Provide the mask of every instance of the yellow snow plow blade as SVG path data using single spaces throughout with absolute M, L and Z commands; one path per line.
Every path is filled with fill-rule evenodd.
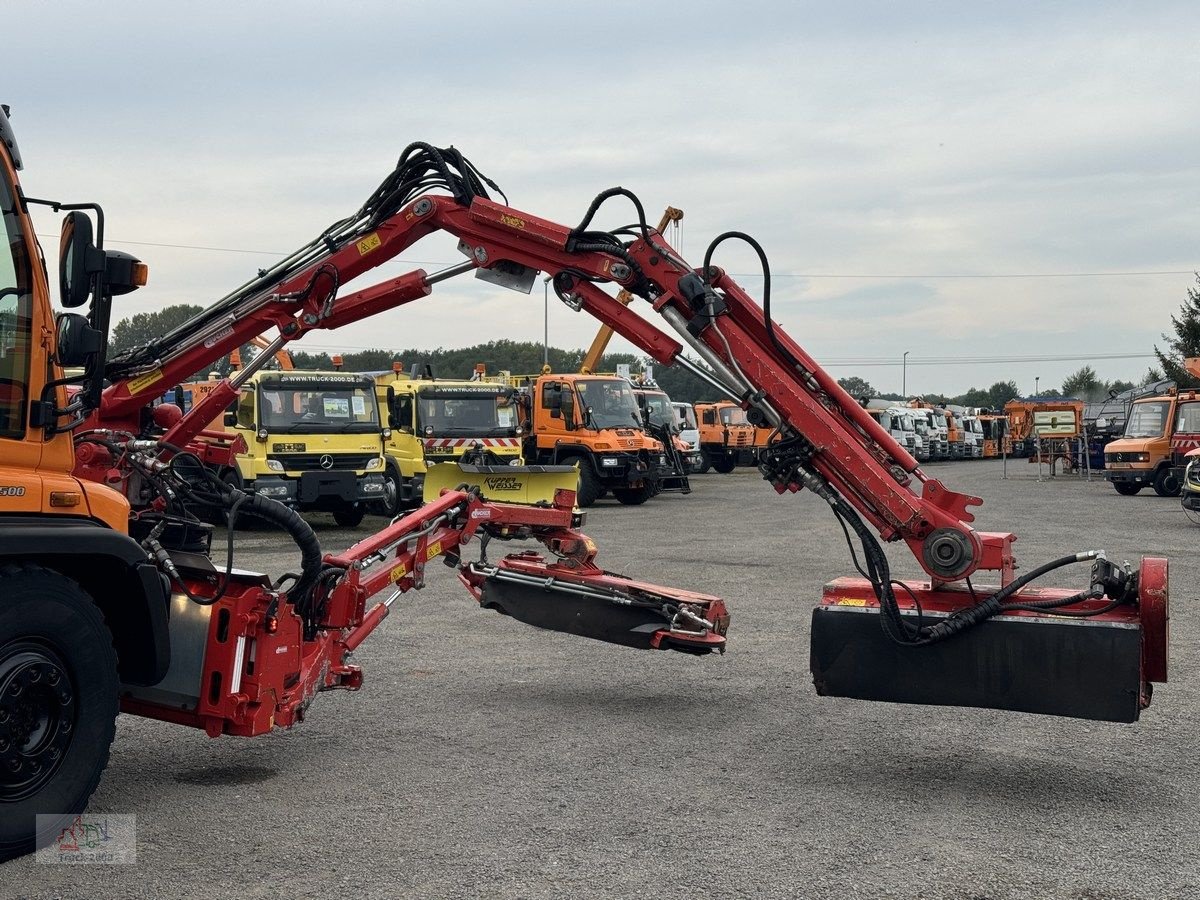
M 525 504 L 552 503 L 557 490 L 578 491 L 578 470 L 573 466 L 550 466 L 478 465 L 453 462 L 430 463 L 424 479 L 423 496 L 425 503 L 437 498 L 443 489 L 456 489 L 465 484 L 471 487 L 478 487 L 484 497 L 493 501 Z

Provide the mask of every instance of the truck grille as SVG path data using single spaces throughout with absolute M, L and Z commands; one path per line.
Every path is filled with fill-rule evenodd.
M 267 459 L 274 459 L 282 463 L 286 471 L 294 471 L 363 470 L 378 454 L 366 453 L 331 453 L 327 454 L 309 453 L 297 453 L 293 454 L 279 454 L 269 455 Z M 332 458 L 332 465 L 327 467 L 321 464 L 321 459 L 326 456 Z
M 1110 462 L 1137 462 L 1140 452 L 1112 452 L 1105 455 L 1106 460 Z

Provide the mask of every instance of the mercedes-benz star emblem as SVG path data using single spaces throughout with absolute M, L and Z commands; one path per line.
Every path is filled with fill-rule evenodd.
M 319 463 L 322 468 L 327 470 L 332 468 L 334 464 L 334 460 L 332 456 L 328 454 L 325 454 L 320 457 Z

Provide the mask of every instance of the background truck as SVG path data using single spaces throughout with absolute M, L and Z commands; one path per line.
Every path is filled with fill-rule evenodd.
M 864 404 L 867 411 L 894 440 L 917 458 L 922 458 L 918 454 L 916 425 L 910 409 L 895 406 L 893 401 L 877 399 L 867 399 Z M 924 453 L 924 439 L 920 450 Z
M 423 378 L 419 368 L 410 374 L 395 370 L 374 375 L 377 399 L 386 417 L 384 448 L 388 489 L 385 502 L 378 505 L 381 512 L 392 517 L 401 509 L 421 504 L 424 480 L 430 464 L 460 461 L 467 452 L 479 463 L 491 465 L 521 464 L 523 427 L 519 421 L 514 387 L 477 380 L 436 380 L 426 368 Z
M 924 415 L 926 423 L 929 457 L 932 461 L 949 458 L 950 454 L 949 434 L 946 416 L 936 410 L 933 406 L 925 401 L 918 399 L 912 399 L 908 405 L 916 416 Z
M 686 447 L 685 456 L 689 465 L 689 473 L 699 473 L 703 465 L 703 456 L 700 449 L 700 434 L 694 407 L 689 403 L 674 400 L 672 404 L 678 436 Z
M 1109 443 L 1104 449 L 1105 477 L 1121 495 L 1135 495 L 1144 487 L 1152 487 L 1158 496 L 1178 496 L 1182 487 L 1186 453 L 1194 444 L 1200 430 L 1200 395 L 1193 391 L 1180 392 L 1172 387 L 1165 394 L 1143 398 L 1132 402 L 1122 437 Z M 1197 427 L 1197 431 L 1176 433 L 1180 426 L 1184 428 Z
M 679 436 L 672 401 L 665 391 L 646 383 L 639 384 L 635 380 L 632 384 L 634 394 L 642 414 L 644 427 L 662 444 L 671 471 L 657 479 L 658 491 L 678 491 L 686 494 L 692 492 L 687 474 L 698 469 L 701 462 L 700 449 Z
M 509 383 L 520 390 L 520 424 L 525 430 L 523 449 L 526 462 L 532 465 L 576 465 L 579 470 L 578 506 L 589 507 L 607 491 L 624 505 L 640 505 L 658 492 L 658 481 L 673 474 L 664 445 L 646 431 L 638 402 L 627 379 L 613 375 L 543 373 L 535 376 L 508 376 Z
M 244 438 L 245 450 L 236 454 L 233 465 L 219 470 L 221 479 L 245 492 L 262 494 L 301 511 L 331 511 L 337 523 L 349 528 L 360 524 L 370 504 L 389 503 L 383 456 L 383 429 L 373 381 L 369 377 L 341 372 L 297 371 L 257 371 L 242 386 L 234 410 L 225 414 L 224 427 Z
M 732 401 L 698 402 L 694 405 L 700 437 L 701 460 L 699 472 L 706 473 L 710 467 L 723 474 L 728 474 L 738 465 L 752 465 L 755 459 L 756 429 L 749 421 L 744 410 Z

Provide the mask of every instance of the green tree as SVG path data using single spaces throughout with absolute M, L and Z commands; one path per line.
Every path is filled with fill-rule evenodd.
M 987 401 L 986 406 L 993 409 L 1002 410 L 1005 404 L 1009 401 L 1020 396 L 1020 391 L 1014 380 L 995 382 L 987 391 Z
M 190 304 L 177 304 L 164 307 L 156 311 L 136 314 L 118 322 L 112 328 L 110 342 L 110 352 L 119 352 L 142 346 L 157 338 L 159 338 L 183 324 L 203 311 L 203 307 Z
M 1173 380 L 1182 388 L 1200 388 L 1200 380 L 1186 371 L 1183 364 L 1184 358 L 1200 356 L 1200 273 L 1196 273 L 1197 287 L 1188 287 L 1187 299 L 1181 306 L 1179 315 L 1171 317 L 1173 335 L 1164 333 L 1162 337 L 1166 343 L 1165 352 L 1155 345 L 1155 353 L 1166 377 Z
M 1085 365 L 1066 378 L 1062 384 L 1061 390 L 1064 396 L 1088 400 L 1094 399 L 1105 392 L 1105 385 L 1101 382 L 1092 366 Z
M 1146 386 L 1164 380 L 1163 372 L 1153 367 L 1148 367 L 1147 371 L 1137 386 Z
M 1108 392 L 1120 394 L 1135 387 L 1133 382 L 1118 379 L 1108 383 L 1106 387 Z
M 110 353 L 116 353 L 142 346 L 165 335 L 204 311 L 204 307 L 191 304 L 175 304 L 162 307 L 155 311 L 140 313 L 119 321 L 112 327 L 110 338 Z M 227 355 L 187 377 L 192 380 L 206 378 L 209 372 L 216 371 L 225 376 L 230 371 L 229 356 Z M 250 345 L 244 345 L 239 349 L 243 364 L 254 358 L 258 350 Z
M 857 399 L 870 398 L 877 397 L 877 390 L 865 380 L 857 376 L 849 376 L 838 379 L 838 384 L 848 393 L 853 397 Z

